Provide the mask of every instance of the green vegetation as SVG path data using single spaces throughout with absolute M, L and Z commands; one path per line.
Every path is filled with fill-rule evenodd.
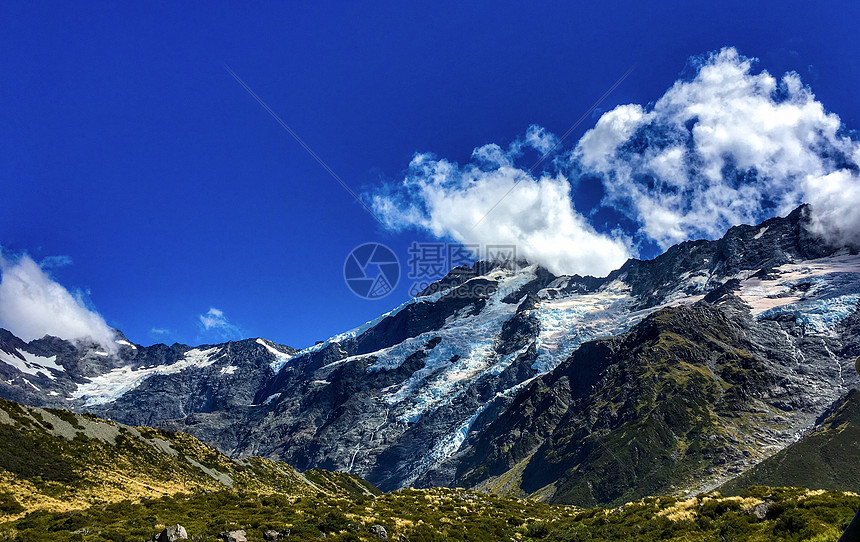
M 703 495 L 687 500 L 668 497 L 651 497 L 613 509 L 586 509 L 501 498 L 453 489 L 407 490 L 376 496 L 352 497 L 321 494 L 311 497 L 294 497 L 278 494 L 265 495 L 227 490 L 193 495 L 180 494 L 133 503 L 129 501 L 94 506 L 82 511 L 53 512 L 39 511 L 0 525 L 0 541 L 143 541 L 167 524 L 181 523 L 196 541 L 216 541 L 223 530 L 245 529 L 249 541 L 262 541 L 264 530 L 290 531 L 289 540 L 317 540 L 324 532 L 328 540 L 345 541 L 376 540 L 369 527 L 382 524 L 391 539 L 415 541 L 459 540 L 468 541 L 513 540 L 528 542 L 538 540 L 565 542 L 586 541 L 743 541 L 836 541 L 860 504 L 860 497 L 848 493 L 753 487 L 738 498 Z M 766 515 L 762 520 L 749 512 L 753 505 L 767 503 Z
M 355 476 L 320 472 L 308 479 L 288 465 L 260 458 L 233 460 L 186 434 L 130 427 L 65 411 L 31 408 L 0 400 L 0 514 L 15 515 L 39 510 L 60 511 L 83 510 L 93 505 L 145 499 L 178 494 L 192 494 L 232 489 L 262 494 L 277 493 L 295 496 L 323 494 L 368 495 L 379 493 L 376 488 Z

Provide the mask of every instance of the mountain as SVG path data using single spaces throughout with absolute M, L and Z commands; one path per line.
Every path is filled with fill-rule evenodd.
M 853 389 L 830 410 L 824 420 L 808 431 L 801 439 L 763 461 L 720 487 L 720 492 L 726 495 L 733 495 L 752 485 L 789 485 L 817 489 L 841 489 L 853 491 L 860 487 L 860 465 L 857 461 L 857 452 L 860 448 L 860 391 Z
M 756 487 L 740 497 L 723 497 L 715 493 L 688 499 L 656 497 L 629 503 L 615 510 L 587 509 L 504 498 L 457 489 L 439 488 L 383 493 L 354 475 L 316 470 L 300 473 L 288 465 L 259 458 L 232 460 L 188 435 L 128 426 L 68 411 L 28 407 L 0 399 L 0 539 L 13 542 L 176 540 L 167 536 L 172 531 L 184 532 L 190 540 L 266 541 L 331 539 L 356 541 L 392 540 L 608 540 L 619 541 L 676 540 L 756 539 L 761 540 L 808 539 L 811 533 L 834 540 L 849 522 L 860 500 L 851 492 L 811 492 L 807 490 Z
M 194 348 L 182 345 L 141 347 L 119 337 L 117 354 L 48 337 L 26 344 L 6 332 L 0 339 L 0 395 L 30 404 L 86 411 L 130 425 L 146 424 L 190 433 L 234 458 L 258 455 L 283 460 L 302 470 L 315 467 L 356 473 L 382 489 L 460 485 L 556 502 L 613 503 L 655 492 L 681 493 L 713 488 L 788 445 L 858 381 L 852 367 L 860 349 L 860 258 L 855 247 L 831 247 L 809 229 L 809 207 L 759 225 L 732 227 L 721 240 L 684 242 L 650 261 L 631 260 L 606 277 L 555 276 L 537 265 L 507 267 L 485 262 L 458 268 L 418 296 L 363 326 L 298 352 L 259 338 Z

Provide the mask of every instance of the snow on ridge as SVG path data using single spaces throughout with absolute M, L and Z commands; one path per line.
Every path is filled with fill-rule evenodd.
M 35 376 L 41 374 L 52 380 L 56 380 L 51 371 L 64 372 L 65 368 L 56 363 L 56 356 L 46 357 L 39 356 L 26 351 L 15 350 L 15 353 L 10 353 L 0 349 L 0 362 L 10 365 L 23 373 Z
M 442 339 L 424 358 L 424 366 L 407 379 L 390 390 L 384 400 L 391 406 L 400 405 L 397 419 L 403 423 L 416 422 L 425 414 L 449 403 L 466 390 L 477 377 L 495 368 L 499 372 L 513 361 L 514 356 L 506 356 L 500 361 L 495 353 L 495 342 L 503 326 L 516 312 L 518 305 L 514 303 L 504 303 L 502 299 L 535 278 L 534 272 L 537 267 L 533 266 L 519 273 L 511 275 L 503 270 L 492 278 L 499 281 L 499 287 L 477 315 L 466 317 L 455 315 L 449 318 L 441 329 L 431 331 L 409 339 L 380 353 L 377 362 L 367 370 L 393 369 L 403 363 L 408 356 L 422 348 L 434 336 Z
M 86 406 L 94 406 L 114 401 L 129 391 L 136 388 L 144 381 L 153 376 L 175 374 L 188 369 L 198 369 L 212 366 L 220 357 L 214 356 L 221 348 L 216 346 L 205 350 L 193 349 L 187 351 L 182 359 L 168 365 L 162 365 L 136 369 L 129 366 L 114 369 L 101 375 L 91 378 L 89 382 L 78 384 L 77 388 L 71 395 L 72 399 L 83 399 Z
M 253 406 L 258 406 L 267 405 L 274 401 L 275 400 L 280 397 L 281 393 L 275 393 L 270 395 L 266 398 L 264 402 L 259 405 L 255 405 Z
M 255 342 L 261 345 L 272 354 L 275 356 L 275 360 L 270 365 L 273 371 L 277 373 L 293 358 L 298 354 L 288 354 L 276 349 L 266 340 L 258 337 Z
M 324 349 L 332 344 L 340 343 L 348 339 L 356 338 L 366 331 L 377 325 L 386 318 L 397 314 L 412 304 L 421 303 L 433 303 L 460 286 L 453 286 L 449 288 L 429 295 L 411 298 L 393 309 L 363 324 L 345 332 L 333 336 L 322 342 L 296 352 L 292 357 L 297 357 Z M 492 277 L 494 272 L 500 272 L 504 274 L 505 270 L 495 269 L 486 275 L 482 275 L 470 278 L 466 283 L 476 279 Z M 522 270 L 522 272 L 531 273 L 536 269 L 537 265 L 532 265 Z M 356 357 L 362 357 L 372 355 L 370 354 L 366 354 Z
M 118 345 L 126 346 L 134 350 L 137 350 L 137 346 L 126 340 L 124 340 L 120 339 L 115 341 Z

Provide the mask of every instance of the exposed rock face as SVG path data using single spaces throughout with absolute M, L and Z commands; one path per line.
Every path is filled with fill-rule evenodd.
M 94 347 L 47 338 L 27 344 L 0 333 L 0 395 L 28 403 L 72 407 L 133 424 L 146 424 L 187 431 L 235 457 L 259 455 L 282 459 L 301 469 L 316 467 L 354 472 L 386 490 L 400 487 L 461 484 L 520 495 L 532 493 L 549 500 L 613 501 L 624 486 L 680 491 L 693 482 L 718 483 L 789 442 L 858 380 L 851 368 L 860 352 L 860 258 L 850 250 L 827 246 L 807 230 L 808 210 L 802 206 L 785 218 L 776 218 L 757 226 L 735 226 L 720 240 L 681 243 L 651 261 L 631 260 L 607 277 L 556 276 L 535 265 L 512 271 L 483 262 L 456 269 L 419 296 L 370 323 L 299 352 L 258 339 L 193 348 L 181 345 L 140 347 L 121 340 L 118 356 L 100 355 Z M 649 430 L 645 449 L 619 439 L 635 464 L 651 464 L 641 454 L 653 454 L 656 473 L 620 470 L 613 477 L 602 474 L 611 467 L 603 441 L 640 430 Z M 693 433 L 684 425 L 702 426 L 705 417 L 721 427 L 715 434 Z M 613 479 L 618 488 L 589 488 L 599 478 Z M 655 349 L 669 344 L 670 357 L 657 357 Z M 545 466 L 559 481 L 540 475 Z

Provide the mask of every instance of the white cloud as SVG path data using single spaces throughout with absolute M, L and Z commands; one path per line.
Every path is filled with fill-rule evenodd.
M 231 323 L 221 310 L 211 307 L 206 313 L 199 316 L 199 320 L 205 332 L 222 340 L 228 340 L 241 338 L 242 332 L 239 327 Z
M 735 49 L 729 47 L 700 60 L 696 77 L 676 82 L 651 108 L 626 104 L 604 114 L 579 142 L 572 156 L 583 172 L 601 176 L 606 192 L 604 204 L 623 211 L 641 224 L 642 232 L 663 247 L 695 237 L 717 238 L 731 225 L 757 222 L 778 214 L 785 214 L 804 201 L 812 204 L 816 228 L 835 242 L 860 244 L 860 178 L 858 174 L 859 145 L 844 134 L 839 116 L 828 112 L 794 72 L 785 75 L 778 81 L 766 71 L 752 73 L 753 60 L 739 55 Z
M 22 339 L 28 341 L 50 335 L 73 341 L 92 341 L 99 344 L 111 352 L 116 352 L 115 333 L 98 313 L 88 308 L 81 295 L 73 295 L 65 288 L 54 280 L 31 258 L 25 254 L 16 260 L 8 259 L 0 253 L 0 325 Z
M 412 227 L 424 228 L 439 238 L 449 238 L 464 244 L 494 245 L 517 245 L 517 256 L 542 265 L 555 273 L 604 275 L 621 265 L 632 253 L 630 243 L 624 236 L 599 233 L 573 207 L 570 182 L 562 174 L 534 176 L 515 165 L 514 161 L 526 146 L 543 153 L 555 144 L 555 137 L 534 126 L 529 129 L 525 139 L 514 143 L 507 151 L 493 143 L 473 150 L 472 162 L 463 166 L 428 154 L 417 154 L 411 162 L 405 179 L 396 186 L 388 188 L 372 197 L 373 210 L 394 230 Z
M 492 143 L 474 150 L 470 164 L 462 165 L 427 154 L 416 154 L 402 183 L 374 195 L 373 208 L 391 228 L 421 227 L 439 237 L 467 244 L 516 244 L 520 255 L 557 273 L 605 274 L 633 254 L 630 240 L 619 234 L 597 232 L 583 215 L 574 210 L 568 174 L 578 181 L 581 175 L 599 175 L 605 191 L 601 204 L 627 215 L 639 224 L 636 240 L 652 240 L 663 248 L 688 239 L 721 237 L 731 225 L 757 223 L 777 215 L 785 215 L 803 202 L 812 204 L 812 228 L 834 244 L 860 244 L 860 142 L 849 137 L 838 116 L 827 111 L 795 72 L 776 78 L 765 71 L 753 72 L 754 59 L 743 57 L 732 47 L 692 60 L 698 71 L 692 78 L 677 81 L 653 105 L 623 104 L 601 115 L 594 127 L 581 138 L 568 158 L 551 161 L 557 173 L 533 176 L 515 164 L 529 146 L 541 154 L 553 148 L 558 140 L 539 126 L 531 126 L 524 137 L 505 149 Z M 476 229 L 475 224 L 501 200 Z M 519 185 L 506 196 L 519 179 Z

